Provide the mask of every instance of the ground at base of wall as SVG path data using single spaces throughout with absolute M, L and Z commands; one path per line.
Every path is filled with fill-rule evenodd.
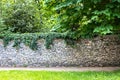
M 44 68 L 26 68 L 22 67 L 20 68 L 16 68 L 10 67 L 12 68 L 8 67 L 10 68 L 0 68 L 0 71 L 4 71 L 13 70 L 21 70 L 34 71 L 81 71 L 79 72 L 84 71 L 111 71 L 120 70 L 120 67 L 58 67 Z

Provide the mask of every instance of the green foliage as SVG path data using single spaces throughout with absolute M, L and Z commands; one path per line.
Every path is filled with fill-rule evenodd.
M 35 21 L 38 21 L 36 20 L 35 20 L 34 16 L 31 16 L 33 15 L 28 12 L 24 10 L 18 10 L 12 14 L 11 15 L 11 16 L 6 18 L 5 20 L 5 24 L 11 32 L 17 33 L 18 32 L 22 33 L 29 32 L 34 32 L 38 29 L 37 28 L 35 25 Z
M 0 20 L 0 33 L 1 33 L 5 30 L 6 26 L 2 23 L 4 23 L 1 17 Z
M 0 38 L 3 39 L 5 48 L 9 43 L 10 41 L 14 41 L 14 43 L 13 47 L 20 48 L 20 44 L 23 43 L 31 48 L 31 49 L 36 50 L 38 46 L 37 45 L 37 41 L 40 39 L 45 39 L 45 45 L 47 49 L 52 48 L 50 47 L 53 43 L 53 40 L 56 39 L 66 39 L 64 40 L 69 39 L 69 36 L 67 36 L 67 33 L 31 33 L 17 34 L 12 34 L 14 33 L 9 34 L 5 33 L 7 34 L 2 34 L 1 33 Z
M 50 49 L 50 45 L 55 38 L 62 38 L 66 40 L 67 38 L 70 39 L 75 40 L 81 38 L 89 38 L 100 35 L 115 34 L 120 34 L 120 0 L 1 0 L 0 3 L 0 17 L 2 17 L 0 20 L 0 31 L 4 37 L 5 44 L 8 44 L 9 41 L 14 40 L 15 42 L 14 46 L 18 46 L 19 48 L 19 44 L 22 42 L 29 46 L 33 49 L 36 48 L 34 49 L 38 48 L 33 46 L 37 46 L 37 40 L 41 38 L 44 38 L 46 42 L 45 46 Z M 37 34 L 32 34 L 35 32 L 55 32 L 57 33 L 53 33 Z M 25 34 L 11 34 L 11 32 L 16 33 L 27 33 Z
M 107 26 L 101 26 L 94 29 L 94 32 L 99 33 L 97 34 L 105 35 L 109 33 L 112 33 L 113 28 L 114 27 L 109 25 Z
M 103 35 L 115 33 L 120 30 L 120 13 L 120 1 L 118 0 L 59 0 L 61 1 L 53 0 L 46 0 L 46 4 L 48 7 L 48 8 L 52 10 L 58 14 L 58 17 L 54 19 L 58 22 L 54 28 L 53 26 L 53 31 L 61 32 L 65 32 L 68 31 L 73 35 L 73 39 L 81 38 L 82 37 L 86 38 L 87 37 L 93 37 L 100 34 L 100 35 L 102 34 Z
M 50 31 L 52 25 L 51 22 L 53 23 L 55 22 L 49 20 L 51 19 L 48 19 L 49 13 L 46 13 L 46 11 L 43 4 L 43 0 L 2 0 L 1 2 L 0 0 L 1 5 L 0 6 L 2 6 L 2 14 L 1 12 L 0 16 L 1 14 L 4 21 L 4 23 L 7 27 L 6 30 L 9 31 L 16 33 L 25 33 L 28 32 L 26 33 L 30 32 L 28 33 L 32 32 L 30 33 L 35 32 L 43 32 Z

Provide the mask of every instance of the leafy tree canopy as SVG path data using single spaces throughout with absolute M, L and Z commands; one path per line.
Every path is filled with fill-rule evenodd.
M 0 30 L 4 30 L 11 31 L 16 33 L 19 32 L 23 33 L 30 32 L 50 32 L 50 31 L 63 33 L 66 32 L 69 36 L 70 37 L 74 39 L 83 38 L 87 38 L 96 36 L 100 35 L 113 34 L 119 34 L 120 32 L 120 0 L 0 0 L 0 17 L 2 17 L 0 20 L 1 21 L 0 23 L 1 25 Z M 4 29 L 3 27 L 4 25 Z
M 75 39 L 82 37 L 90 37 L 98 35 L 104 35 L 114 33 L 119 33 L 120 29 L 120 0 L 45 0 L 45 3 L 48 9 L 49 8 L 51 10 L 56 12 L 55 14 L 51 14 L 53 15 L 57 14 L 58 16 L 58 17 L 54 19 L 57 20 L 58 23 L 54 26 L 52 30 L 54 31 L 61 32 L 68 32 L 71 37 Z

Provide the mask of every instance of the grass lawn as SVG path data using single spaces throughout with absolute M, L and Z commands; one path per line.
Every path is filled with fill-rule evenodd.
M 120 80 L 120 69 L 119 71 L 109 72 L 56 72 L 40 71 L 0 71 L 0 80 Z

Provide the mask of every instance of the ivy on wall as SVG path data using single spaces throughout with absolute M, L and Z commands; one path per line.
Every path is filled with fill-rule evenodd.
M 47 49 L 52 48 L 49 46 L 53 44 L 53 40 L 56 39 L 63 39 L 68 43 L 69 43 L 73 44 L 73 40 L 69 37 L 71 36 L 68 36 L 68 33 L 58 33 L 53 32 L 49 33 L 31 33 L 17 34 L 12 34 L 14 33 L 10 34 L 2 34 L 1 33 L 0 38 L 3 39 L 4 45 L 5 48 L 9 43 L 10 41 L 14 41 L 14 43 L 13 47 L 20 48 L 20 43 L 24 43 L 27 47 L 28 46 L 33 50 L 37 50 L 38 47 L 37 42 L 39 39 L 44 39 L 45 41 L 45 45 Z

